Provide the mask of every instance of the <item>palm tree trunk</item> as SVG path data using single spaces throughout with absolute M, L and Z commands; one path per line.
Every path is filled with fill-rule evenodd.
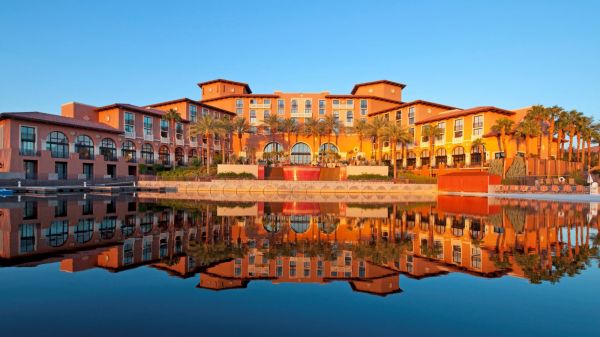
M 397 169 L 396 150 L 396 146 L 395 139 L 393 144 L 389 144 L 392 146 L 392 151 L 393 169 L 394 170 L 393 175 L 394 179 L 398 178 L 397 177 Z
M 205 174 L 209 175 L 210 167 L 211 156 L 210 155 L 210 144 L 211 146 L 210 137 L 210 133 L 206 131 L 205 135 L 207 139 L 206 159 L 207 173 Z

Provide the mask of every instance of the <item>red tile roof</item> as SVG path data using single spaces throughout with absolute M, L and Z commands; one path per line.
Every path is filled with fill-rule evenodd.
M 243 82 L 239 82 L 223 79 L 216 79 L 208 81 L 205 82 L 201 82 L 197 84 L 201 89 L 202 87 L 202 86 L 214 83 L 221 82 L 236 85 L 240 85 L 245 87 L 247 93 L 252 93 L 252 92 L 248 84 Z
M 182 98 L 178 99 L 162 102 L 151 104 L 144 107 L 156 107 L 183 102 L 187 102 L 193 104 L 220 112 L 235 115 L 235 113 L 230 111 L 229 111 L 216 107 L 206 104 L 200 101 L 194 100 L 187 98 Z
M 441 104 L 433 102 L 431 102 L 423 100 L 416 100 L 409 102 L 405 102 L 396 106 L 379 111 L 374 112 L 369 114 L 369 116 L 377 115 L 379 114 L 397 110 L 406 107 L 419 104 L 437 107 L 449 110 L 460 110 L 460 108 L 458 108 Z
M 330 95 L 325 95 L 325 98 L 344 98 L 365 99 L 370 99 L 383 101 L 391 103 L 399 104 L 403 103 L 400 101 L 376 96 L 368 95 L 362 95 L 342 94 L 337 94 L 339 95 L 333 94 L 328 94 Z
M 438 114 L 424 119 L 416 122 L 415 124 L 424 124 L 450 118 L 454 118 L 468 115 L 473 114 L 485 112 L 492 112 L 506 115 L 510 116 L 515 114 L 515 112 L 491 106 L 482 106 L 480 107 L 476 107 L 464 110 L 451 110 L 444 112 Z
M 101 111 L 113 109 L 117 108 L 120 109 L 128 110 L 149 114 L 156 115 L 160 117 L 165 114 L 165 111 L 157 109 L 137 106 L 135 105 L 123 103 L 115 103 L 113 104 L 96 108 L 95 111 Z
M 222 99 L 235 98 L 254 98 L 252 97 L 261 98 L 277 98 L 281 97 L 279 95 L 271 94 L 232 94 L 234 95 L 229 95 L 211 98 L 209 99 L 204 99 L 199 102 L 203 103 L 220 100 Z
M 407 86 L 404 84 L 387 80 L 378 80 L 376 81 L 366 82 L 357 84 L 354 86 L 351 92 L 351 94 L 353 94 L 357 91 L 359 87 L 364 86 L 382 83 L 389 84 L 389 85 L 398 86 L 403 89 Z
M 114 133 L 119 134 L 123 133 L 122 131 L 98 122 L 90 121 L 46 113 L 38 112 L 4 112 L 0 114 L 0 120 L 5 119 L 12 119 L 26 121 L 45 123 L 57 125 L 104 132 Z

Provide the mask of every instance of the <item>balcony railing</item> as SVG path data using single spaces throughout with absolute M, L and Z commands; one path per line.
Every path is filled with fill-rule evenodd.
M 332 105 L 333 109 L 353 109 L 354 107 L 354 105 L 352 104 L 334 104 Z
M 271 104 L 250 104 L 250 108 L 253 109 L 269 109 L 271 108 Z
M 144 134 L 144 140 L 147 141 L 153 141 L 154 139 L 153 134 Z
M 24 156 L 40 156 L 40 151 L 36 151 L 35 149 L 20 149 L 19 151 L 19 155 Z
M 170 141 L 169 137 L 162 137 L 161 135 L 161 143 L 165 143 L 166 144 L 170 143 Z
M 127 132 L 126 130 L 125 135 L 125 137 L 128 138 L 135 138 L 135 132 Z

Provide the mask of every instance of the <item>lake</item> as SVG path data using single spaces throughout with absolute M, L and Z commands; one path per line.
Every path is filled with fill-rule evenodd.
M 593 321 L 598 317 L 600 281 L 597 203 L 567 203 L 450 196 L 439 196 L 433 201 L 391 203 L 385 202 L 298 202 L 181 200 L 127 195 L 71 195 L 58 198 L 25 197 L 0 199 L 0 322 L 4 336 L 52 335 L 69 336 L 277 336 L 361 336 L 384 335 L 430 336 L 511 336 L 597 334 Z

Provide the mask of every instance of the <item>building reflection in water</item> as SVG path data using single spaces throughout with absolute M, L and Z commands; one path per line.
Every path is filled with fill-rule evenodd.
M 60 199 L 24 198 L 0 202 L 0 266 L 34 266 L 58 261 L 62 271 L 76 272 L 92 268 L 101 268 L 116 272 L 146 265 L 183 278 L 199 276 L 198 287 L 215 290 L 245 288 L 250 281 L 265 280 L 275 283 L 326 283 L 336 281 L 348 282 L 353 290 L 378 295 L 385 295 L 400 292 L 400 276 L 418 279 L 456 272 L 489 278 L 508 276 L 528 279 L 531 283 L 556 282 L 562 277 L 576 275 L 598 257 L 598 246 L 596 204 L 579 204 L 538 201 L 522 201 L 450 196 L 439 196 L 436 203 L 368 204 L 292 202 L 274 203 L 209 202 L 150 199 L 121 195 L 116 197 L 78 196 Z

